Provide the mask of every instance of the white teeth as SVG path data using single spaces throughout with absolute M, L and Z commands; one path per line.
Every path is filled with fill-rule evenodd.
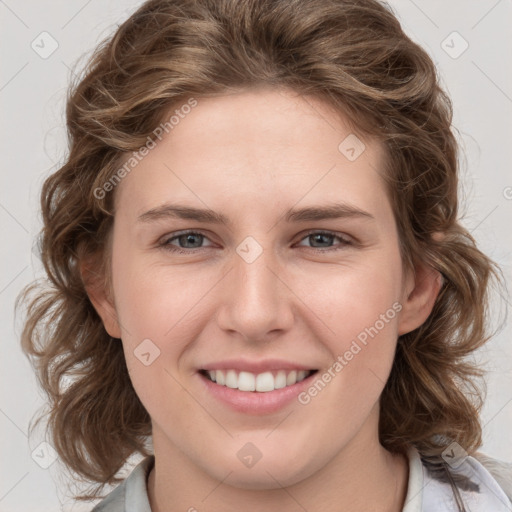
M 280 370 L 275 374 L 269 371 L 257 375 L 250 372 L 230 370 L 210 370 L 206 372 L 211 380 L 219 385 L 224 385 L 230 388 L 242 391 L 248 391 L 267 392 L 293 385 L 294 384 L 303 380 L 313 372 L 302 370 L 298 371 L 294 370 L 290 371 Z
M 226 374 L 225 380 L 225 384 L 226 386 L 234 389 L 238 387 L 238 379 L 235 371 L 233 370 L 228 370 Z
M 242 391 L 255 391 L 255 378 L 254 374 L 247 372 L 241 371 L 238 377 L 238 389 Z M 230 372 L 232 371 L 234 370 L 230 370 Z
M 288 374 L 286 384 L 287 382 L 287 386 L 289 386 L 293 384 L 297 381 L 297 372 L 294 370 Z
M 220 371 L 214 371 L 216 370 L 212 371 L 215 373 L 215 378 L 213 379 L 217 384 L 222 385 L 226 385 L 225 380 L 225 376 L 224 372 Z
M 287 381 L 286 372 L 282 370 L 280 370 L 277 374 L 275 378 L 275 382 L 274 385 L 275 389 L 280 389 L 286 386 L 287 385 Z
M 257 392 L 265 392 L 274 390 L 275 388 L 274 378 L 271 372 L 266 372 L 257 375 L 256 379 L 256 383 L 255 387 Z

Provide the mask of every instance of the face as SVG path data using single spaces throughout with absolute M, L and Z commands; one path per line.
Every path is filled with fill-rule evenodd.
M 230 470 L 230 484 L 244 488 L 276 488 L 276 481 L 289 486 L 319 471 L 344 453 L 362 453 L 378 443 L 379 397 L 391 370 L 397 337 L 423 323 L 431 304 L 402 269 L 397 230 L 381 174 L 383 166 L 383 150 L 376 141 L 356 137 L 344 118 L 318 99 L 301 97 L 290 91 L 253 90 L 220 97 L 201 99 L 116 187 L 116 215 L 112 235 L 112 281 L 114 304 L 94 301 L 110 334 L 121 339 L 134 388 L 152 419 L 155 453 L 177 454 L 207 474 L 222 481 Z

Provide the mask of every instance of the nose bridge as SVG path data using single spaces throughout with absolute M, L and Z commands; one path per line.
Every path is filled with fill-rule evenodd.
M 285 287 L 277 276 L 279 263 L 274 253 L 270 247 L 265 247 L 253 237 L 247 237 L 236 248 L 236 252 L 233 257 L 233 269 L 226 284 L 227 290 L 218 318 L 222 328 L 237 331 L 245 338 L 255 340 L 264 338 L 269 332 L 289 327 L 292 318 L 292 314 Z

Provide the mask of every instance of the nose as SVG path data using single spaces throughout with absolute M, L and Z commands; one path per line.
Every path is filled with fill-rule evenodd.
M 264 341 L 288 330 L 293 325 L 293 293 L 285 281 L 283 269 L 272 254 L 270 249 L 266 249 L 253 261 L 248 259 L 235 252 L 233 258 L 233 266 L 223 283 L 223 299 L 217 313 L 218 326 L 225 331 L 235 332 L 246 341 Z

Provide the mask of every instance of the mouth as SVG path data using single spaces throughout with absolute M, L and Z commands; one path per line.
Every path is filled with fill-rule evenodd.
M 317 369 L 307 370 L 276 370 L 268 371 L 256 374 L 255 373 L 233 369 L 211 370 L 202 369 L 198 371 L 202 376 L 217 385 L 245 392 L 262 393 L 266 393 L 293 386 L 298 383 L 308 378 L 319 371 Z

